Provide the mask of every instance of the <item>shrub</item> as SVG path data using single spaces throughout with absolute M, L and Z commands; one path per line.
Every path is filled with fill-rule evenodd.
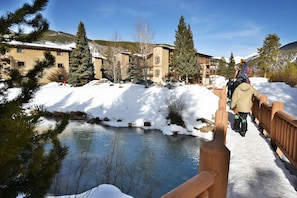
M 177 98 L 173 96 L 174 97 L 172 97 L 166 101 L 167 106 L 167 119 L 170 119 L 170 124 L 175 124 L 180 126 L 185 127 L 185 125 L 182 117 L 182 113 L 183 111 L 186 107 L 186 105 L 182 98 L 183 97 Z

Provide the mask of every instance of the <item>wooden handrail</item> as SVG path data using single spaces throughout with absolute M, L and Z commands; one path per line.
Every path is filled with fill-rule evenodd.
M 226 139 L 226 135 L 228 123 L 228 114 L 226 111 L 226 86 L 221 89 L 214 89 L 213 91 L 216 95 L 220 97 L 218 105 L 218 109 L 215 116 L 214 136 L 214 140 L 209 142 L 204 143 L 200 148 L 199 170 L 199 174 L 193 177 L 166 194 L 161 197 L 165 198 L 197 198 L 195 197 L 204 198 L 214 198 L 218 197 L 223 198 L 227 196 L 228 176 L 229 172 L 230 152 L 225 145 Z
M 177 187 L 163 196 L 165 198 L 193 198 L 197 197 L 202 198 L 212 198 L 221 197 L 223 198 L 227 196 L 228 177 L 230 157 L 230 152 L 225 145 L 227 128 L 228 114 L 225 107 L 226 101 L 226 86 L 221 89 L 214 88 L 213 91 L 220 99 L 218 105 L 218 109 L 215 116 L 214 139 L 213 141 L 207 142 L 200 147 L 199 174 Z M 272 146 L 280 150 L 289 160 L 296 169 L 297 167 L 297 119 L 287 114 L 283 110 L 283 104 L 279 102 L 274 102 L 271 107 L 267 101 L 267 96 L 261 96 L 258 98 L 254 97 L 254 100 L 252 108 L 252 113 L 258 123 L 264 130 L 270 138 Z
M 289 115 L 283 111 L 284 107 L 284 103 L 279 101 L 273 102 L 271 106 L 267 103 L 267 96 L 260 96 L 260 98 L 254 97 L 254 103 L 252 109 L 252 114 L 257 120 L 258 125 L 263 128 L 264 135 L 269 136 L 271 145 L 280 157 L 284 154 L 294 167 L 297 169 L 297 119 L 294 117 Z
M 212 170 L 217 172 L 218 174 L 216 178 L 215 183 L 208 189 L 209 193 L 209 197 L 214 198 L 218 197 L 222 198 L 226 197 L 227 193 L 228 181 L 229 166 L 230 158 L 230 153 L 229 149 L 225 145 L 225 138 L 226 124 L 218 123 L 215 128 L 215 132 L 214 140 L 209 142 L 204 143 L 200 148 L 200 155 L 199 172 L 204 171 L 210 171 Z
M 273 125 L 271 131 L 275 134 L 271 139 L 271 143 L 281 150 L 284 155 L 288 158 L 295 168 L 297 168 L 297 123 L 293 121 L 297 119 L 281 111 L 278 111 L 273 118 L 273 122 L 272 120 Z
M 212 185 L 214 184 L 216 175 L 218 175 L 213 171 L 203 171 L 198 174 L 187 181 L 161 197 L 164 198 L 187 198 L 196 197 L 200 195 L 205 191 Z

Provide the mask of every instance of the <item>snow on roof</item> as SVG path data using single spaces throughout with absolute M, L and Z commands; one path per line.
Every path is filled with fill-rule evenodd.
M 9 45 L 26 46 L 26 47 L 35 48 L 44 48 L 55 49 L 59 50 L 72 51 L 75 47 L 77 45 L 73 42 L 74 43 L 63 44 L 59 44 L 47 41 L 46 41 L 42 43 L 32 43 L 16 41 L 15 40 L 13 41 L 8 42 Z M 92 55 L 95 59 L 96 58 L 106 59 L 106 57 L 99 52 L 93 52 Z
M 13 41 L 8 42 L 9 45 L 17 45 L 36 48 L 45 48 L 56 49 L 61 50 L 72 51 L 73 48 L 75 48 L 75 43 L 63 44 L 58 44 L 46 41 L 47 42 L 39 43 L 34 43 L 22 42 L 13 40 Z
M 102 58 L 100 59 L 106 59 L 106 57 L 99 52 L 93 52 L 92 55 L 94 58 L 100 58 L 98 59 Z

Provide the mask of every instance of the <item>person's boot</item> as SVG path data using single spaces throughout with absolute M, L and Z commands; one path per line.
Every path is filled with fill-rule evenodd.
M 239 131 L 239 134 L 243 137 L 245 137 L 246 133 L 247 132 Z
M 237 132 L 240 132 L 241 128 L 240 130 L 240 119 L 238 115 L 236 114 L 234 118 L 234 121 L 233 130 Z
M 246 119 L 242 119 L 241 124 L 241 128 L 240 132 L 239 132 L 242 137 L 245 137 L 245 135 L 247 131 L 247 120 Z

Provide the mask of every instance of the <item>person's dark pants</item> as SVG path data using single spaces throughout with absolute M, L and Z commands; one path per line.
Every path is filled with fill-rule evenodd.
M 234 129 L 244 133 L 247 131 L 247 120 L 246 120 L 248 113 L 239 112 L 238 114 L 240 115 L 235 115 L 234 124 Z

